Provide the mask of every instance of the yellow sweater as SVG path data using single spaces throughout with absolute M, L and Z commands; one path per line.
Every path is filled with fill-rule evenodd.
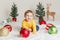
M 32 28 L 33 33 L 37 32 L 36 31 L 36 25 L 34 21 L 35 20 L 31 20 L 29 24 L 28 22 L 25 18 L 22 23 L 22 28 L 24 28 L 28 29 Z

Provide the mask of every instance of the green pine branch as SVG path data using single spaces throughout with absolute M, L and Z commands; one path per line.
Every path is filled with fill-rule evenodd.
M 42 19 L 45 15 L 45 13 L 43 5 L 39 2 L 39 5 L 37 5 L 36 16 L 38 17 L 42 17 Z
M 17 11 L 16 3 L 15 5 L 14 2 L 11 9 L 11 13 L 10 16 L 14 17 L 14 18 L 18 16 Z

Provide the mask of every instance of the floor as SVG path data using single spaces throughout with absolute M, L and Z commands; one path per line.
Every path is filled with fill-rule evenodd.
M 24 38 L 19 36 L 20 26 L 18 26 L 19 24 L 12 22 L 11 25 L 13 24 L 15 26 L 12 26 L 13 29 L 11 33 L 10 31 L 10 34 L 8 36 L 4 37 L 0 37 L 0 40 L 60 40 L 60 23 L 55 21 L 53 22 L 54 21 L 49 21 L 46 23 L 51 23 L 55 25 L 57 28 L 58 29 L 58 33 L 56 34 L 48 34 L 48 32 L 44 29 L 45 25 L 44 26 L 40 25 L 39 24 L 40 28 L 39 31 L 35 34 L 30 33 L 30 36 L 28 38 Z

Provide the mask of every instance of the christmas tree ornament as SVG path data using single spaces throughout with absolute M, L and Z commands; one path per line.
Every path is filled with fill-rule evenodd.
M 46 25 L 45 29 L 48 30 L 49 30 L 50 27 L 55 25 L 52 25 L 54 24 L 49 23 L 47 24 Z
M 56 27 L 55 26 L 51 26 L 48 31 L 49 34 L 56 34 L 58 31 Z
M 55 26 L 53 24 L 49 23 L 45 25 L 48 27 L 53 26 Z
M 8 18 L 6 19 L 8 23 L 12 21 L 10 18 Z
M 46 21 L 44 20 L 43 19 L 40 23 L 40 25 L 45 24 L 46 24 Z
M 16 22 L 17 20 L 17 18 L 12 18 L 12 21 Z
M 43 6 L 42 3 L 38 2 L 40 3 L 37 5 L 36 13 L 36 17 L 40 18 L 39 19 L 39 25 L 41 21 L 45 19 L 42 18 L 45 16 L 45 11 Z
M 46 30 L 49 30 L 49 27 L 45 27 Z
M 21 37 L 27 38 L 30 34 L 30 31 L 26 29 L 21 29 L 20 32 Z
M 12 29 L 12 26 L 8 24 L 7 24 L 3 27 L 7 28 L 11 33 Z
M 0 36 L 8 36 L 9 34 L 9 30 L 8 29 L 3 27 L 3 28 L 0 29 Z
M 39 28 L 39 27 L 40 26 L 36 25 L 36 29 L 38 32 Z
M 3 20 L 2 22 L 2 26 L 3 25 L 7 23 L 7 20 Z
M 17 12 L 17 8 L 15 3 L 13 3 L 11 10 L 12 10 L 10 14 L 11 18 L 12 16 L 12 21 L 16 22 L 17 20 L 16 16 L 17 17 L 18 16 Z

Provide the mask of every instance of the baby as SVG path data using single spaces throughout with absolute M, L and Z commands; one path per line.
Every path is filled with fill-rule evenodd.
M 31 10 L 27 10 L 24 15 L 25 18 L 22 23 L 22 28 L 24 28 L 28 30 L 34 32 L 32 33 L 36 33 L 36 25 L 34 19 L 33 20 L 34 15 L 32 11 Z

